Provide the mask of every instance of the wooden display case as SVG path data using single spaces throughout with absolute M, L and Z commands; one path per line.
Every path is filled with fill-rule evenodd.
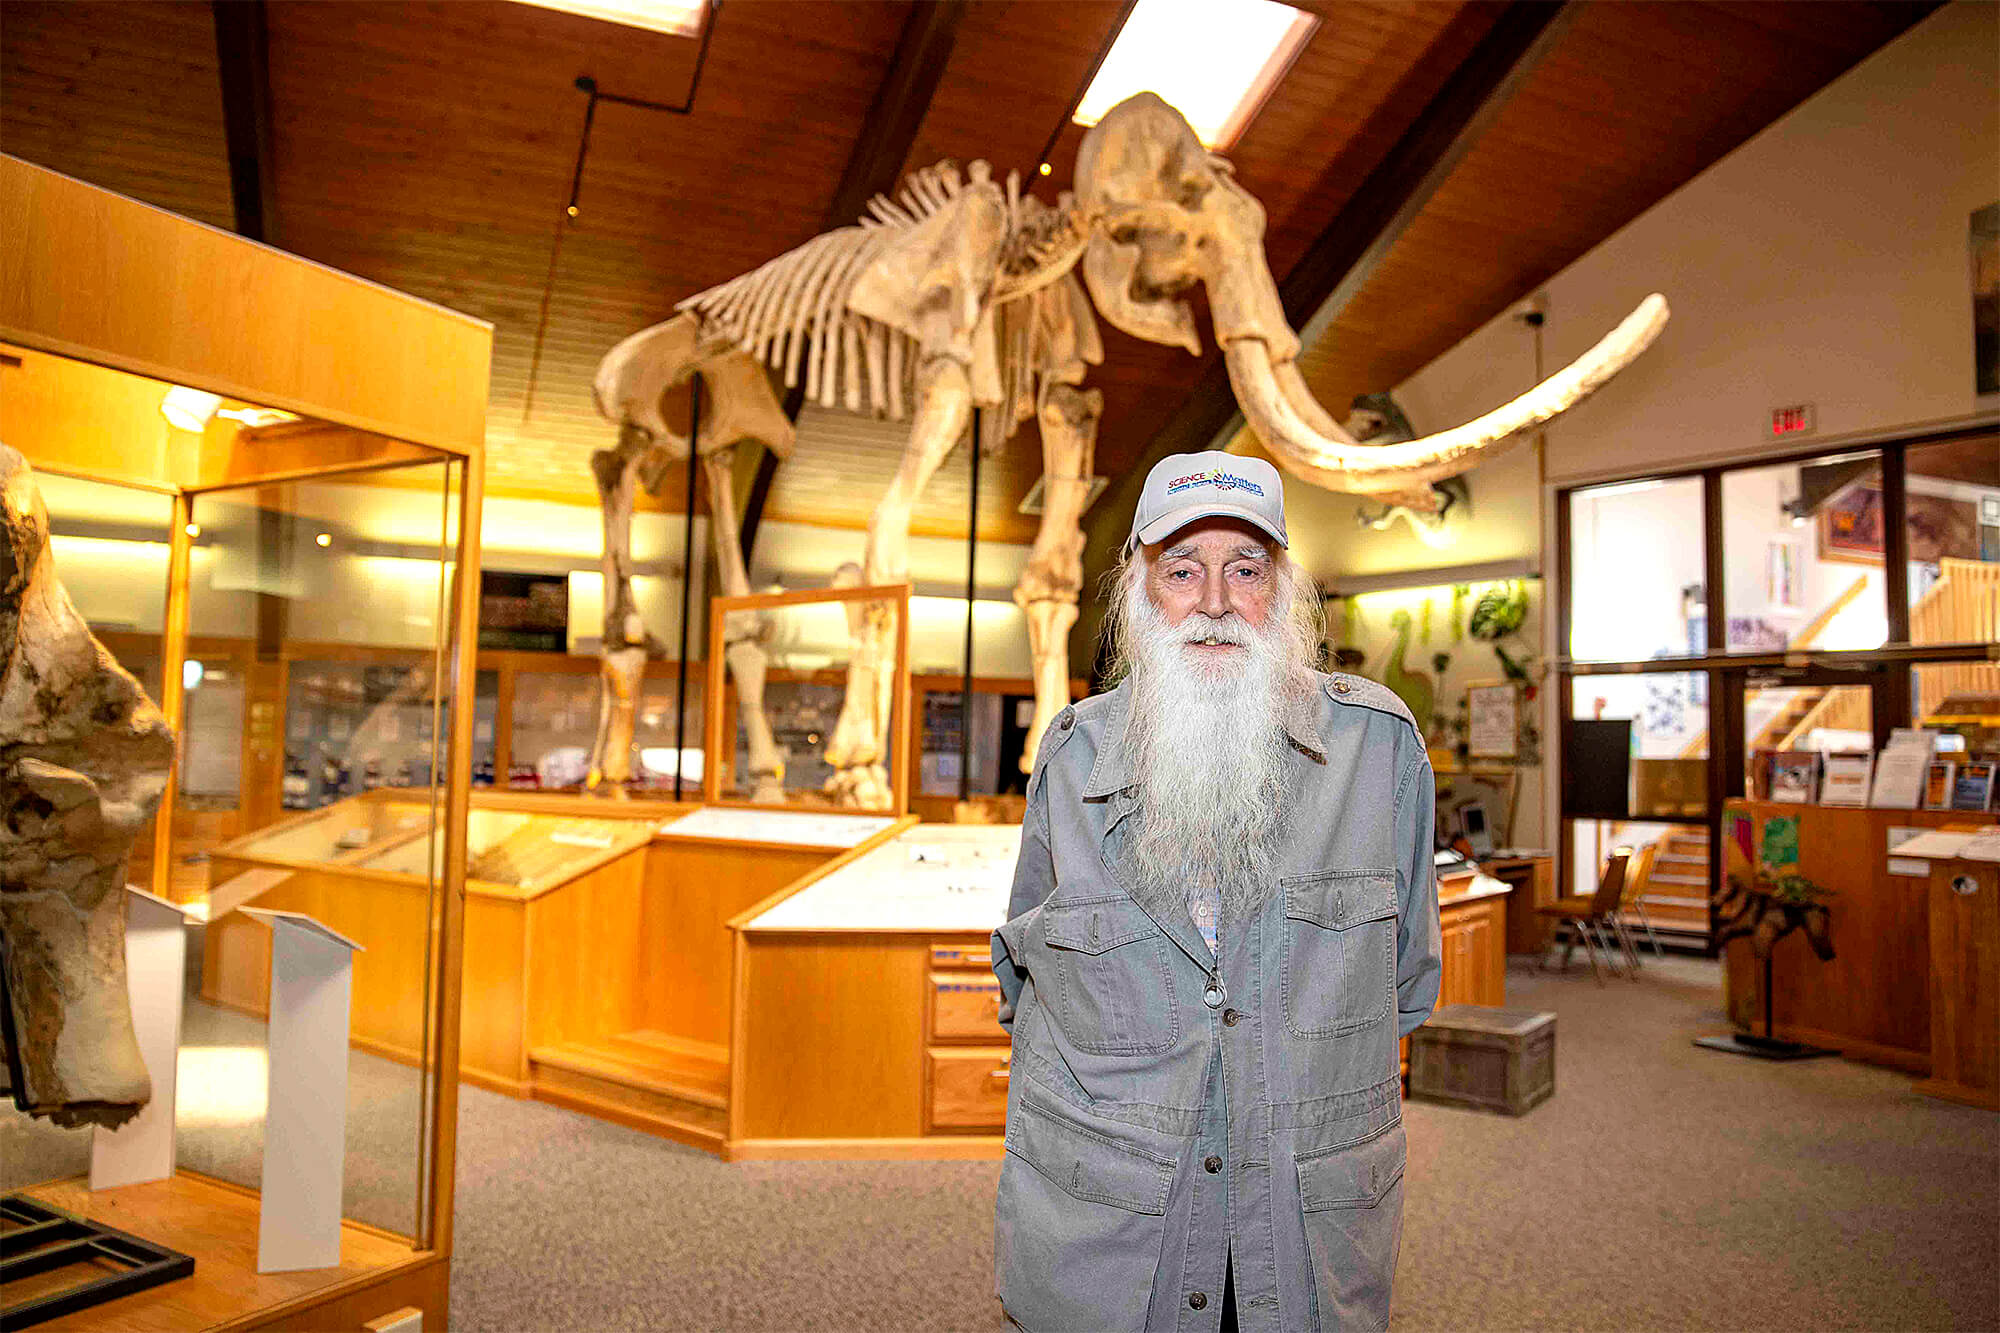
M 242 773 L 282 748 L 276 655 L 288 610 L 309 605 L 292 554 L 300 525 L 326 516 L 292 504 L 303 488 L 353 486 L 421 499 L 437 533 L 426 555 L 430 617 L 421 637 L 433 697 L 471 696 L 490 325 L 0 155 L 0 391 L 8 439 L 41 475 L 163 500 L 171 519 L 151 545 L 111 529 L 94 540 L 132 545 L 121 581 L 152 602 L 158 626 L 112 651 L 136 651 L 179 741 L 176 767 L 147 848 L 133 859 L 156 894 L 206 910 L 205 883 L 179 873 L 186 856 L 280 817 L 278 786 L 241 785 L 242 802 L 214 810 L 181 793 L 181 774 L 209 756 L 209 737 L 190 737 L 189 659 L 215 649 L 211 589 L 228 585 L 257 613 L 226 636 L 250 641 L 229 669 L 241 699 Z M 41 1325 L 52 1329 L 352 1327 L 409 1308 L 435 1328 L 446 1321 L 451 1244 L 471 710 L 458 709 L 442 724 L 424 797 L 423 834 L 434 845 L 422 908 L 406 919 L 406 952 L 423 960 L 404 1006 L 415 1016 L 409 1158 L 387 1163 L 409 1187 L 393 1228 L 345 1217 L 336 1267 L 259 1275 L 257 1191 L 179 1167 L 168 1179 L 95 1191 L 81 1177 L 28 1186 L 31 1196 L 194 1257 L 194 1274 Z M 185 428 L 163 414 L 165 394 L 175 387 L 213 396 L 207 417 Z M 409 828 L 366 827 L 384 846 Z M 201 1091 L 261 1096 L 261 1088 L 228 1086 Z

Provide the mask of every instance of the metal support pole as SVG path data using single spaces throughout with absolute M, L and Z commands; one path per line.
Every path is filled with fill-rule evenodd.
M 679 643 L 677 656 L 674 801 L 682 800 L 682 768 L 685 750 L 687 659 L 691 603 L 693 594 L 694 513 L 699 455 L 698 441 L 702 403 L 702 379 L 698 373 L 690 377 L 690 420 L 689 449 L 686 478 L 686 520 L 683 551 L 683 582 L 679 623 Z M 730 497 L 713 497 L 714 503 L 730 503 Z M 721 700 L 708 700 L 707 707 L 720 707 Z
M 972 711 L 972 694 L 977 541 L 981 459 L 981 410 L 974 407 L 970 426 L 971 467 L 968 518 L 968 550 L 965 597 L 966 604 L 961 692 L 961 720 L 959 800 L 969 800 Z

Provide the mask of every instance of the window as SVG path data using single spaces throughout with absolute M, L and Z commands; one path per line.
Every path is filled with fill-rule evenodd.
M 1767 652 L 1806 649 L 1876 649 L 1888 640 L 1882 526 L 1882 455 L 1868 452 L 1728 472 L 1722 475 L 1725 647 L 1732 651 Z
M 1113 106 L 1142 91 L 1154 92 L 1182 113 L 1205 146 L 1222 151 L 1235 141 L 1318 24 L 1313 16 L 1274 0 L 1137 0 L 1074 113 L 1075 123 L 1094 126 Z
M 1705 598 L 1702 482 L 1697 476 L 1621 483 L 1579 490 L 1569 495 L 1570 581 L 1569 656 L 1578 661 L 1636 661 L 1701 655 L 1706 650 L 1707 610 Z

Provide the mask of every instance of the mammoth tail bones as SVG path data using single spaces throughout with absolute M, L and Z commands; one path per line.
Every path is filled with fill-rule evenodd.
M 1102 398 L 1081 383 L 1103 356 L 1095 315 L 1134 336 L 1201 352 L 1189 291 L 1203 286 L 1235 396 L 1258 440 L 1289 473 L 1311 484 L 1432 513 L 1442 500 L 1434 484 L 1465 472 L 1597 390 L 1655 340 L 1669 316 L 1664 298 L 1653 294 L 1581 358 L 1509 403 L 1445 433 L 1377 445 L 1355 440 L 1313 399 L 1295 362 L 1299 349 L 1263 253 L 1264 210 L 1174 108 L 1144 92 L 1114 107 L 1082 140 L 1074 187 L 1051 208 L 975 161 L 964 174 L 949 162 L 912 174 L 896 200 L 877 195 L 860 223 L 824 234 L 744 275 L 683 300 L 675 317 L 624 340 L 603 359 L 594 381 L 598 408 L 622 429 L 617 456 L 652 478 L 690 448 L 664 421 L 662 395 L 698 375 L 708 393 L 699 446 L 707 469 L 724 591 L 748 590 L 735 542 L 723 543 L 728 451 L 746 438 L 788 455 L 793 432 L 774 395 L 766 366 L 815 403 L 912 423 L 899 469 L 869 520 L 862 561 L 843 581 L 882 585 L 907 579 L 910 513 L 928 481 L 963 436 L 975 407 L 992 413 L 996 447 L 1033 415 L 1043 440 L 1045 510 L 1030 559 L 1014 595 L 1027 617 L 1036 683 L 1036 713 L 1022 761 L 1026 768 L 1049 721 L 1070 701 L 1067 640 L 1081 588 L 1082 516 Z M 845 805 L 885 805 L 890 616 L 876 607 L 850 618 L 854 643 L 841 715 L 826 746 L 831 795 Z M 597 757 L 607 777 L 627 763 L 633 683 L 614 689 L 613 652 L 646 653 L 623 566 L 630 510 L 606 491 L 606 704 Z M 752 781 L 773 792 L 782 757 L 758 741 L 763 660 L 755 625 L 728 627 L 729 664 L 752 729 Z

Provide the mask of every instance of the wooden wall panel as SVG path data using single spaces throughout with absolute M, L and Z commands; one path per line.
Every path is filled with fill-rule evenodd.
M 469 895 L 466 904 L 460 1059 L 462 1079 L 491 1089 L 525 1097 L 528 1073 L 526 1026 L 527 987 L 526 930 L 527 905 L 522 902 Z
M 639 935 L 643 909 L 644 851 L 638 849 L 529 903 L 527 921 L 527 1038 L 530 1048 L 640 1027 L 643 977 L 658 964 L 630 945 Z
M 702 844 L 684 839 L 657 838 L 646 852 L 645 903 L 637 953 L 646 960 L 641 1025 L 703 1047 L 715 1058 L 726 1059 L 730 1039 L 731 935 L 725 925 L 731 918 L 778 892 L 831 859 L 836 853 Z
M 745 937 L 744 1042 L 737 1054 L 744 1066 L 734 1079 L 743 1107 L 732 1109 L 733 1137 L 745 1139 L 906 1138 L 922 1134 L 923 1021 L 928 975 L 928 940 L 921 936 L 776 935 L 749 931 Z M 792 1024 L 787 1016 L 807 1008 L 822 1018 L 808 1025 Z

